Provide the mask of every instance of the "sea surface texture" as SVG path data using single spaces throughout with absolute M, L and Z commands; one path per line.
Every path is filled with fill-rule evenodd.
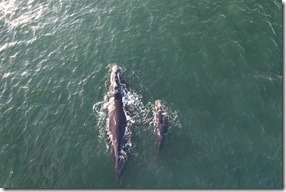
M 205 188 L 282 188 L 282 177 L 282 2 L 277 0 L 178 0 L 174 1 L 166 0 L 145 1 L 133 0 L 0 0 L 0 186 L 7 188 Z M 111 156 L 106 146 L 104 110 L 100 107 L 106 95 L 110 63 L 116 63 L 123 68 L 127 83 L 134 97 L 134 106 L 139 114 L 132 125 L 132 145 L 119 187 L 116 182 Z M 169 110 L 172 118 L 164 146 L 158 155 L 155 147 L 155 138 L 152 125 L 152 107 L 156 99 L 161 99 Z

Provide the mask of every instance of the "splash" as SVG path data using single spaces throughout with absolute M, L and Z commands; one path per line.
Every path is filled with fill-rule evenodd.
M 142 96 L 138 94 L 134 91 L 130 90 L 123 95 L 123 106 L 124 112 L 126 116 L 127 121 L 127 125 L 125 131 L 125 144 L 123 148 L 129 150 L 132 146 L 131 138 L 132 134 L 132 129 L 134 126 L 134 124 L 141 124 L 147 122 L 148 122 L 152 119 L 147 115 L 151 112 L 151 108 L 146 107 L 143 103 L 142 100 Z M 96 126 L 98 127 L 99 131 L 99 133 L 98 138 L 101 143 L 104 142 L 107 137 L 109 141 L 113 140 L 109 137 L 112 135 L 108 133 L 108 122 L 107 113 L 108 109 L 111 105 L 110 101 L 107 100 L 108 96 L 108 92 L 104 97 L 104 100 L 98 102 L 93 105 L 93 111 L 96 117 L 97 122 Z

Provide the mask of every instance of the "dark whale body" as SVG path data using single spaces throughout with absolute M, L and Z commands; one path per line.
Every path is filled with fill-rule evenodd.
M 166 134 L 167 134 L 168 124 L 167 126 L 168 122 L 167 113 L 163 104 L 161 100 L 156 100 L 155 102 L 154 117 L 154 121 L 153 119 L 154 124 L 154 128 L 156 145 L 158 151 L 160 151 L 165 140 Z
M 122 102 L 124 92 L 123 87 L 123 80 L 120 68 L 115 65 L 112 68 L 110 76 L 109 96 L 108 100 L 109 104 L 108 109 L 108 137 L 112 155 L 113 159 L 114 167 L 117 179 L 121 177 L 124 165 L 127 158 L 126 152 L 124 151 L 125 139 L 125 134 L 127 123 L 126 115 L 124 111 L 123 100 Z

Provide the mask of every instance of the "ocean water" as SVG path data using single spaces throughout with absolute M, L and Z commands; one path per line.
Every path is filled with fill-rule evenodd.
M 193 188 L 281 188 L 283 184 L 282 177 L 282 14 L 282 2 L 277 0 L 249 0 L 231 1 L 219 0 L 213 1 L 187 0 L 167 1 L 111 0 L 107 1 L 91 0 L 72 1 L 68 0 L 0 0 L 0 186 L 6 188 Z M 143 105 L 148 109 L 157 98 L 163 100 L 173 117 L 174 122 L 170 126 L 164 147 L 160 154 L 156 154 L 153 130 L 149 123 L 149 116 L 140 116 L 134 124 L 132 130 L 132 148 L 122 178 L 121 185 L 117 187 L 111 157 L 107 149 L 104 135 L 103 110 L 94 109 L 95 105 L 103 101 L 107 90 L 108 72 L 111 63 L 116 63 L 123 68 L 129 86 L 133 93 L 138 96 L 135 105 Z

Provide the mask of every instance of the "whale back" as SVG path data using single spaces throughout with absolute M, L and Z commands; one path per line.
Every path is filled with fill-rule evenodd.
M 125 132 L 127 124 L 127 119 L 123 108 L 123 104 L 122 97 L 123 99 L 122 84 L 123 81 L 121 71 L 117 66 L 113 66 L 111 70 L 110 78 L 109 95 L 108 93 L 109 98 L 108 115 L 108 127 L 109 143 L 111 146 L 111 151 L 113 159 L 114 167 L 117 179 L 122 175 L 123 168 L 127 157 L 125 151 L 123 150 L 125 139 Z
M 167 113 L 163 104 L 161 100 L 156 100 L 155 102 L 154 117 L 154 121 L 153 119 L 154 125 L 155 139 L 158 152 L 159 151 L 162 150 L 161 149 L 166 136 L 168 127 L 167 123 L 168 123 Z

